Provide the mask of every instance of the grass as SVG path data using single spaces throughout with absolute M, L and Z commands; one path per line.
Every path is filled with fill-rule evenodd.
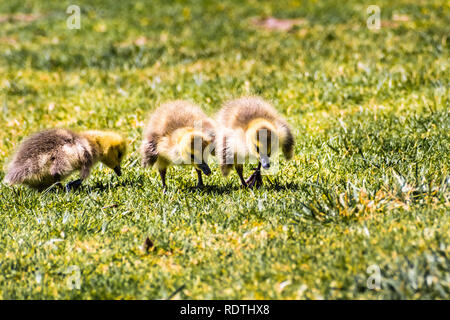
M 81 191 L 67 194 L 61 191 L 37 193 L 26 188 L 0 185 L 0 299 L 159 299 L 172 298 L 207 299 L 446 299 L 450 298 L 449 140 L 449 76 L 450 8 L 447 1 L 376 1 L 381 9 L 381 30 L 375 31 L 366 28 L 366 1 L 292 1 L 135 1 L 76 1 L 81 8 L 81 30 L 68 30 L 66 25 L 68 1 L 3 1 L 0 5 L 0 161 L 3 165 L 24 137 L 45 127 L 112 128 L 128 136 L 131 148 L 120 180 L 104 167 L 97 167 Z M 157 172 L 141 168 L 138 150 L 147 113 L 164 101 L 180 97 L 198 103 L 212 116 L 227 99 L 246 94 L 258 94 L 271 101 L 292 125 L 297 140 L 293 161 L 281 161 L 282 172 L 265 180 L 265 188 L 253 191 L 240 189 L 236 174 L 224 180 L 214 163 L 212 176 L 205 179 L 206 190 L 195 190 L 196 173 L 175 167 L 169 173 L 167 194 L 162 194 Z M 288 32 L 264 29 L 253 25 L 253 18 L 271 17 L 304 19 Z M 373 268 L 381 270 L 380 287 L 373 290 L 367 286 Z M 79 276 L 79 289 L 70 285 Z

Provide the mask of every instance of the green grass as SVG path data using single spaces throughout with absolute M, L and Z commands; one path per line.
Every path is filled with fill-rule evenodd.
M 160 299 L 169 298 L 210 299 L 304 299 L 367 298 L 448 299 L 450 295 L 449 143 L 450 139 L 449 62 L 450 7 L 447 1 L 377 1 L 383 23 L 379 32 L 366 28 L 366 8 L 374 2 L 343 1 L 151 1 L 76 1 L 82 10 L 81 30 L 66 29 L 66 8 L 72 1 L 2 1 L 0 5 L 0 27 L 0 163 L 4 164 L 24 137 L 45 127 L 112 128 L 129 136 L 130 150 L 120 180 L 108 168 L 97 167 L 81 191 L 67 194 L 61 191 L 37 193 L 24 187 L 0 187 L 0 299 Z M 178 167 L 169 170 L 169 191 L 163 196 L 157 172 L 141 168 L 138 150 L 147 113 L 164 101 L 180 97 L 198 103 L 212 116 L 227 99 L 246 94 L 258 94 L 271 101 L 294 128 L 296 143 L 294 161 L 281 161 L 282 172 L 265 180 L 265 188 L 253 191 L 240 189 L 237 175 L 223 179 L 215 163 L 205 191 L 195 191 L 196 173 Z M 307 21 L 288 32 L 263 30 L 252 25 L 253 17 L 303 18 Z M 372 264 L 381 268 L 381 287 L 373 291 L 366 286 Z M 80 272 L 80 290 L 66 285 L 74 274 L 69 267 L 76 266 Z M 154 244 L 147 253 L 142 248 L 147 236 Z M 33 14 L 30 19 L 16 18 L 19 13 Z

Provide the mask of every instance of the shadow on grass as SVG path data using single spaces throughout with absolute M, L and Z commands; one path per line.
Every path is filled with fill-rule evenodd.
M 143 189 L 144 186 L 146 182 L 144 178 L 145 177 L 139 176 L 141 177 L 130 179 L 121 179 L 117 181 L 110 181 L 106 183 L 98 182 L 93 186 L 84 185 L 82 189 L 89 189 L 92 191 L 98 191 L 102 192 L 107 190 L 114 189 L 118 187 L 127 187 Z
M 82 185 L 77 189 L 70 192 L 91 192 L 93 191 L 102 192 L 121 187 L 136 189 L 144 189 L 145 186 L 150 185 L 154 188 L 163 191 L 162 185 L 159 182 L 155 184 L 141 176 L 130 179 L 124 179 L 108 181 L 107 183 L 99 182 L 91 185 L 87 182 Z M 180 185 L 168 185 L 168 191 L 177 190 L 186 193 L 199 193 L 215 195 L 221 195 L 235 192 L 241 190 L 251 191 L 252 189 L 242 187 L 240 183 L 231 179 L 228 183 L 219 185 L 210 183 L 211 184 L 205 183 L 204 187 L 198 188 L 195 183 Z M 252 190 L 271 191 L 279 192 L 288 190 L 295 191 L 300 190 L 301 186 L 297 183 L 293 182 L 281 183 L 278 181 L 271 181 L 267 179 L 263 179 L 264 183 L 261 188 Z M 56 184 L 51 187 L 43 191 L 42 194 L 50 193 L 51 194 L 65 192 L 65 186 Z
M 220 195 L 234 192 L 240 190 L 246 190 L 250 191 L 252 190 L 259 191 L 257 190 L 266 191 L 288 191 L 286 190 L 296 191 L 301 189 L 300 184 L 296 183 L 289 182 L 285 184 L 281 184 L 279 181 L 271 182 L 265 179 L 262 187 L 258 189 L 251 189 L 242 187 L 239 182 L 232 181 L 224 185 L 210 185 L 206 184 L 203 188 L 199 188 L 195 186 L 188 186 L 184 188 L 184 192 L 194 193 L 198 193 L 198 192 L 207 194 Z
M 184 192 L 193 193 L 199 193 L 212 194 L 219 195 L 236 191 L 243 188 L 239 185 L 233 184 L 229 183 L 231 184 L 222 185 L 206 184 L 201 188 L 192 185 L 186 186 L 183 189 Z
M 283 184 L 278 181 L 272 182 L 267 181 L 267 179 L 266 179 L 262 188 L 263 189 L 274 191 L 297 191 L 301 189 L 301 185 L 295 182 L 287 182 Z

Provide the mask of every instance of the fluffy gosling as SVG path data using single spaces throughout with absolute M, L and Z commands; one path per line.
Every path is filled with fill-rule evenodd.
M 144 134 L 141 150 L 142 160 L 142 165 L 145 167 L 156 165 L 159 172 L 164 190 L 166 190 L 166 176 L 167 168 L 173 164 L 180 165 L 193 165 L 198 175 L 198 183 L 197 187 L 203 187 L 202 172 L 206 175 L 210 175 L 211 171 L 207 163 L 210 150 L 214 137 L 214 124 L 212 120 L 207 117 L 199 107 L 186 101 L 178 100 L 163 104 L 152 113 Z
M 66 190 L 76 189 L 81 185 L 82 181 L 88 178 L 93 165 L 100 161 L 114 170 L 117 175 L 121 175 L 120 164 L 126 152 L 126 141 L 117 133 L 106 131 L 87 131 L 78 133 L 65 129 L 50 129 L 33 134 L 21 143 L 6 171 L 4 182 L 9 185 L 23 184 L 40 191 L 44 190 L 54 184 L 62 181 L 75 171 L 80 170 L 80 178 L 67 184 Z
M 224 176 L 227 176 L 232 168 L 234 167 L 240 179 L 242 186 L 253 188 L 256 184 L 256 188 L 262 185 L 261 167 L 267 170 L 270 166 L 270 157 L 277 151 L 279 144 L 286 159 L 290 159 L 293 155 L 294 139 L 291 130 L 286 122 L 269 103 L 258 97 L 244 97 L 229 102 L 225 104 L 218 114 L 218 121 L 221 128 L 217 132 L 216 143 L 219 165 Z M 254 173 L 246 181 L 243 176 L 243 163 L 249 159 L 258 161 L 258 166 Z

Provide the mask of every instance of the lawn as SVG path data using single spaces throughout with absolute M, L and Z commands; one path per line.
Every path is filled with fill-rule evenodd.
M 4 177 L 3 167 L 24 137 L 43 128 L 114 129 L 129 138 L 130 147 L 120 179 L 108 168 L 98 165 L 80 191 L 67 193 L 61 190 L 39 193 L 27 188 L 0 186 L 0 299 L 398 299 L 450 299 L 450 133 L 450 4 L 446 0 L 354 1 L 94 1 L 25 1 L 0 2 L 0 180 Z M 141 168 L 139 150 L 143 128 L 149 112 L 165 101 L 181 98 L 197 103 L 213 116 L 227 99 L 255 93 L 272 102 L 292 126 L 296 140 L 294 160 L 281 160 L 279 173 L 265 178 L 265 186 L 258 190 L 241 190 L 236 173 L 223 179 L 216 163 L 211 161 L 212 175 L 205 178 L 206 189 L 196 190 L 196 172 L 178 167 L 169 170 L 167 194 L 162 193 L 158 172 Z M 81 7 L 81 29 L 68 29 L 66 8 L 73 3 Z M 378 31 L 367 27 L 367 6 L 375 4 L 380 8 L 381 23 Z M 287 28 L 277 30 L 263 21 L 273 16 Z M 244 174 L 249 176 L 252 166 L 247 165 Z

